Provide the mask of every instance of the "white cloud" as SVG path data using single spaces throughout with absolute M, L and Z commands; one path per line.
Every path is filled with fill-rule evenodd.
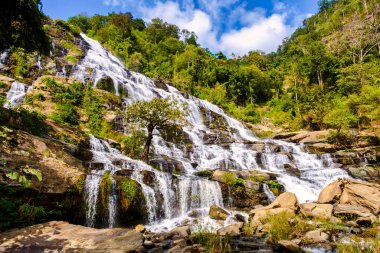
M 233 30 L 227 33 L 223 34 L 220 40 L 220 44 L 222 51 L 227 53 L 229 55 L 233 53 L 241 55 L 253 50 L 260 50 L 266 52 L 271 52 L 277 50 L 278 45 L 280 45 L 283 39 L 291 34 L 295 29 L 285 24 L 286 14 L 274 14 L 269 17 L 262 17 L 258 19 L 258 22 L 255 22 L 250 25 L 239 30 Z
M 222 51 L 229 56 L 233 53 L 236 55 L 243 55 L 253 50 L 260 50 L 268 53 L 277 50 L 277 48 L 282 42 L 284 38 L 290 36 L 297 26 L 299 26 L 306 15 L 297 13 L 291 8 L 288 8 L 282 1 L 274 1 L 274 9 L 271 15 L 266 15 L 266 10 L 259 8 L 249 11 L 247 10 L 245 1 L 239 3 L 239 0 L 227 0 L 223 1 L 215 0 L 198 0 L 200 8 L 195 8 L 194 1 L 184 0 L 180 1 L 162 0 L 157 0 L 152 4 L 147 5 L 145 1 L 121 0 L 104 0 L 104 4 L 112 6 L 126 6 L 134 4 L 137 10 L 142 16 L 144 20 L 149 22 L 153 18 L 158 17 L 169 23 L 173 23 L 180 28 L 195 32 L 198 37 L 198 42 L 204 47 L 208 48 L 214 52 Z M 235 24 L 240 24 L 241 28 L 237 29 L 233 29 Z M 221 32 L 221 22 L 224 22 L 225 27 Z

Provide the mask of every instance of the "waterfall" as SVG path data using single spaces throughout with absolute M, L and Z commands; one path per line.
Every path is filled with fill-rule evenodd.
M 13 108 L 22 103 L 25 97 L 26 93 L 26 85 L 22 83 L 15 81 L 11 84 L 11 87 L 9 91 L 7 92 L 6 97 L 6 101 L 4 105 L 5 108 Z
M 264 192 L 267 196 L 269 201 L 272 202 L 274 201 L 276 197 L 270 189 L 268 185 L 265 183 L 264 182 L 263 187 Z
M 116 172 L 124 169 L 133 171 L 131 177 L 141 185 L 143 194 L 146 199 L 148 218 L 148 224 L 155 225 L 159 224 L 163 220 L 169 220 L 177 218 L 182 221 L 187 218 L 189 212 L 200 210 L 203 215 L 207 215 L 208 209 L 212 204 L 217 204 L 223 207 L 221 190 L 217 182 L 207 180 L 196 177 L 183 177 L 179 178 L 177 183 L 173 183 L 173 177 L 171 174 L 159 171 L 140 161 L 132 159 L 122 154 L 116 149 L 112 148 L 107 141 L 90 136 L 90 148 L 93 154 L 92 163 L 102 164 L 102 169 L 94 169 L 87 175 L 84 195 L 86 207 L 86 225 L 94 227 L 96 220 L 96 208 L 99 200 L 99 196 L 101 177 L 109 170 L 112 184 L 108 207 L 108 226 L 111 227 L 117 226 L 116 215 L 117 204 L 116 183 L 112 177 Z M 147 185 L 144 181 L 142 174 L 146 170 L 154 175 L 154 186 Z M 157 200 L 162 197 L 162 204 Z M 162 214 L 159 213 L 162 207 Z M 179 200 L 177 201 L 177 195 Z
M 188 107 L 187 120 L 190 124 L 183 128 L 183 132 L 188 136 L 192 144 L 192 152 L 187 152 L 176 144 L 167 142 L 158 135 L 154 135 L 153 144 L 157 156 L 167 156 L 182 163 L 186 175 L 191 176 L 195 171 L 213 169 L 243 170 L 250 169 L 258 169 L 264 172 L 270 172 L 277 175 L 278 181 L 283 184 L 286 190 L 294 192 L 301 202 L 316 200 L 320 191 L 328 184 L 336 179 L 349 176 L 344 170 L 333 167 L 331 162 L 325 157 L 320 158 L 316 155 L 305 152 L 302 146 L 277 140 L 260 140 L 240 122 L 228 116 L 223 110 L 208 102 L 189 95 L 185 96 L 174 87 L 167 85 L 165 89 L 156 87 L 154 81 L 141 74 L 127 70 L 120 61 L 106 50 L 97 42 L 82 34 L 82 38 L 88 45 L 88 51 L 83 60 L 73 68 L 72 77 L 85 81 L 90 79 L 94 85 L 102 78 L 108 76 L 114 81 L 115 90 L 121 87 L 128 91 L 127 103 L 136 100 L 149 100 L 156 97 L 175 99 L 184 104 Z M 217 115 L 226 127 L 222 134 L 211 129 L 206 124 L 207 120 L 212 120 L 212 115 Z M 261 154 L 249 148 L 249 142 L 263 142 L 266 150 Z M 167 198 L 164 203 L 165 208 L 171 205 Z M 165 180 L 161 180 L 162 185 L 166 190 Z M 172 215 L 167 210 L 166 217 Z M 202 114 L 203 109 L 206 113 L 206 118 Z M 85 70 L 92 69 L 91 73 Z M 168 191 L 167 196 L 173 193 Z

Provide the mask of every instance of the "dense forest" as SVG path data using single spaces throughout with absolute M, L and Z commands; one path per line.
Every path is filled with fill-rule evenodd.
M 268 54 L 258 51 L 253 51 L 241 57 L 227 57 L 221 52 L 213 53 L 197 44 L 197 35 L 156 18 L 148 23 L 133 17 L 131 13 L 111 13 L 107 16 L 97 15 L 90 17 L 79 15 L 68 19 L 68 24 L 80 28 L 83 32 L 96 39 L 122 59 L 131 70 L 141 72 L 153 78 L 171 82 L 181 90 L 210 101 L 223 108 L 235 117 L 250 123 L 258 123 L 263 118 L 270 118 L 275 125 L 294 130 L 302 128 L 313 130 L 329 128 L 367 127 L 380 119 L 379 99 L 380 95 L 380 3 L 374 0 L 337 1 L 321 1 L 318 13 L 304 21 L 303 26 L 297 29 L 291 37 L 284 40 L 277 52 Z

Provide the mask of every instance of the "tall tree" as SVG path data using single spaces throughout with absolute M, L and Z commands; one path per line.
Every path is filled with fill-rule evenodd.
M 185 109 L 183 105 L 180 104 L 175 100 L 155 98 L 149 101 L 137 101 L 133 103 L 133 104 L 126 108 L 125 115 L 128 122 L 137 124 L 141 127 L 146 128 L 147 134 L 142 156 L 142 158 L 147 164 L 149 161 L 149 153 L 151 144 L 153 137 L 153 133 L 155 129 L 160 129 L 160 131 L 164 131 L 170 128 L 181 126 L 185 123 Z
M 21 47 L 28 51 L 32 51 L 37 50 L 45 54 L 48 54 L 50 50 L 50 43 L 48 38 L 43 29 L 43 22 L 45 17 L 41 10 L 42 5 L 40 0 L 14 0 L 10 1 L 0 1 L 0 52 L 13 46 L 16 47 Z

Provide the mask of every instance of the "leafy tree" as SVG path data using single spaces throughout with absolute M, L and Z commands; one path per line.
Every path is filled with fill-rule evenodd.
M 324 117 L 323 122 L 324 123 L 330 127 L 337 130 L 337 136 L 340 136 L 341 130 L 345 128 L 347 128 L 351 126 L 355 126 L 358 121 L 358 118 L 353 114 L 352 113 L 347 105 L 339 100 L 338 101 L 334 101 L 334 109 L 332 110 Z
M 142 158 L 147 164 L 149 161 L 149 152 L 151 144 L 153 137 L 153 132 L 155 129 L 159 129 L 163 131 L 167 128 L 170 128 L 183 125 L 185 123 L 185 119 L 184 106 L 180 104 L 175 100 L 155 98 L 149 101 L 137 101 L 133 103 L 133 104 L 126 108 L 125 115 L 128 122 L 137 124 L 141 127 L 146 128 L 147 132 L 147 135 L 142 156 Z
M 49 54 L 50 48 L 50 43 L 48 38 L 43 29 L 43 24 L 45 17 L 41 10 L 42 4 L 40 0 L 13 0 L 11 1 L 1 1 L 0 6 L 0 51 L 3 51 L 11 47 L 19 47 L 23 48 L 29 52 L 37 50 L 45 54 Z

